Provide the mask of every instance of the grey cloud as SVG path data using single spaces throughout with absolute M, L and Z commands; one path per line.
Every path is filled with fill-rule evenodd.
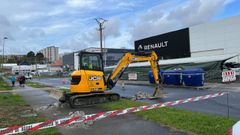
M 5 16 L 1 15 L 0 16 L 0 25 L 2 26 L 9 27 L 10 26 L 10 22 L 9 21 Z
M 151 10 L 144 14 L 140 16 L 140 17 L 142 21 L 146 21 L 149 22 L 147 21 L 154 22 L 155 22 L 162 18 L 164 16 L 164 12 L 160 11 L 157 10 L 159 9 L 154 9 L 152 10 Z
M 22 1 L 16 0 L 11 0 L 7 1 L 1 1 L 0 10 L 0 11 L 6 15 L 10 18 L 10 20 L 14 21 L 18 21 L 18 18 L 21 22 L 23 19 L 30 20 L 31 22 L 32 17 L 37 17 L 41 16 L 47 12 L 51 11 L 51 6 L 53 6 L 48 3 L 49 2 L 45 2 L 38 0 L 31 1 L 27 0 L 20 0 Z M 55 4 L 54 6 L 56 6 Z
M 75 50 L 74 51 L 82 49 L 89 47 L 94 47 L 92 46 L 99 47 L 99 41 L 100 43 L 99 34 L 97 22 L 94 26 L 85 30 L 76 36 L 70 39 L 67 43 L 63 43 L 61 46 L 62 49 L 67 49 L 71 48 L 71 50 Z M 112 18 L 110 19 L 108 19 L 108 21 L 104 23 L 104 27 L 105 27 L 104 31 L 106 38 L 106 39 L 111 38 L 117 38 L 121 35 L 120 30 L 120 22 L 118 19 Z
M 111 36 L 116 37 L 120 36 L 120 21 L 116 19 L 112 19 L 114 18 L 110 19 L 106 22 L 105 26 L 106 30 L 105 28 L 106 34 L 106 36 Z
M 231 0 L 213 0 L 209 1 L 205 0 L 171 1 L 163 2 L 147 11 L 137 14 L 136 12 L 139 12 L 141 7 L 145 8 L 149 8 L 149 6 L 144 6 L 140 3 L 146 3 L 146 0 L 142 1 L 132 0 L 134 1 L 124 0 L 121 1 L 115 0 L 97 1 L 96 7 L 82 8 L 73 8 L 66 4 L 66 0 L 45 0 L 47 1 L 37 0 L 32 1 L 30 0 L 10 0 L 8 1 L 1 1 L 0 10 L 1 15 L 0 16 L 0 38 L 3 36 L 7 36 L 11 39 L 15 38 L 17 42 L 12 42 L 12 46 L 18 45 L 18 43 L 26 47 L 20 47 L 22 52 L 27 49 L 34 43 L 39 44 L 39 48 L 46 46 L 49 42 L 56 42 L 60 44 L 61 49 L 70 49 L 74 51 L 87 47 L 94 46 L 99 46 L 99 35 L 95 28 L 97 28 L 96 24 L 92 25 L 93 19 L 92 22 L 83 20 L 87 18 L 94 18 L 94 15 L 102 15 L 106 17 L 110 17 L 109 21 L 105 25 L 106 39 L 113 41 L 119 40 L 122 43 L 120 39 L 129 40 L 132 35 L 132 41 L 138 39 L 174 30 L 208 21 L 223 9 L 225 4 L 229 4 Z M 57 27 L 46 27 L 49 26 L 53 26 L 57 24 L 63 24 L 68 22 L 70 27 L 68 27 L 59 31 L 55 31 L 55 29 L 49 34 L 46 29 L 50 30 Z M 128 28 L 125 27 L 127 22 L 125 18 L 131 18 L 129 24 Z M 94 5 L 95 0 L 90 0 L 93 1 L 84 5 Z M 37 38 L 45 36 L 43 40 Z M 76 3 L 81 7 L 81 3 Z M 25 42 L 22 40 L 27 40 L 30 42 Z M 133 13 L 128 12 L 132 9 Z M 123 19 L 119 21 L 117 18 Z M 124 37 L 127 33 L 128 37 Z M 81 21 L 75 21 L 79 19 Z M 23 27 L 26 29 L 21 29 Z
M 209 21 L 210 20 L 218 13 L 224 8 L 224 1 L 226 0 L 215 0 L 209 1 L 199 0 L 190 1 L 187 7 L 180 7 L 171 12 L 167 18 L 167 19 L 172 20 L 178 21 L 180 23 L 184 26 L 190 26 L 205 22 Z
M 60 45 L 61 48 L 67 50 L 77 51 L 88 47 L 91 47 L 99 45 L 99 37 L 98 33 L 96 29 L 93 29 L 88 32 L 84 32 L 72 38 L 68 41 L 61 44 Z
M 28 30 L 28 36 L 31 38 L 37 38 L 45 36 L 45 32 L 41 29 L 30 29 L 32 30 Z
M 170 2 L 167 4 L 163 4 L 155 7 L 147 12 L 140 15 L 139 20 L 135 21 L 135 23 L 131 24 L 130 27 L 132 27 L 131 31 L 132 35 L 132 39 L 133 41 L 139 39 L 167 32 L 191 26 L 205 22 L 206 22 L 212 19 L 215 15 L 223 10 L 225 6 L 225 5 L 230 2 L 226 2 L 223 0 L 214 0 L 210 1 L 202 0 L 194 0 L 190 1 L 186 1 L 186 3 L 182 3 Z M 175 7 L 173 8 L 170 7 Z
M 95 42 L 99 40 L 99 34 L 97 30 L 95 29 L 91 29 L 90 31 L 83 34 L 82 40 L 86 39 L 86 40 L 91 42 Z
M 11 24 L 9 20 L 6 16 L 0 14 L 0 37 L 2 40 L 2 37 L 8 37 L 8 39 L 12 39 L 13 40 L 14 38 L 12 33 L 17 30 L 17 27 Z

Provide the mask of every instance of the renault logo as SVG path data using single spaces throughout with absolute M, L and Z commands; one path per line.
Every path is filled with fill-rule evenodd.
M 138 48 L 138 50 L 142 50 L 143 49 L 142 45 L 139 45 Z

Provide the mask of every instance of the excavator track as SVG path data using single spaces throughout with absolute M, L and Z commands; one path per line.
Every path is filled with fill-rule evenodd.
M 96 104 L 103 103 L 107 102 L 116 101 L 120 99 L 120 95 L 116 93 L 111 93 L 107 92 L 109 93 L 97 93 L 81 94 L 72 94 L 66 98 L 66 101 L 69 102 L 70 107 L 74 108 L 85 107 L 91 106 Z M 66 95 L 65 97 L 67 97 Z

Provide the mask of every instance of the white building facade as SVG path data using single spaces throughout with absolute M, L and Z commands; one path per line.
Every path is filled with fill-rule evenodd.
M 43 53 L 44 57 L 48 59 L 48 62 L 53 62 L 57 60 L 58 58 L 59 60 L 59 47 L 51 46 L 46 48 L 45 48 L 39 51 L 39 52 Z
M 240 55 L 240 15 L 238 16 L 231 17 L 219 21 L 215 21 L 186 28 L 158 35 L 154 35 L 150 37 L 147 37 L 143 39 L 136 40 L 134 43 L 136 52 L 141 52 L 150 51 L 154 50 L 157 54 L 159 58 L 164 59 L 172 59 L 192 57 L 212 56 L 223 55 Z M 240 57 L 238 56 L 230 61 L 240 63 Z
M 208 23 L 195 26 L 189 28 L 189 34 L 190 44 L 191 56 L 193 57 L 204 56 L 208 56 L 234 54 L 240 54 L 240 16 L 236 16 L 222 20 Z M 231 61 L 235 62 L 240 63 L 240 57 L 238 56 L 234 58 Z

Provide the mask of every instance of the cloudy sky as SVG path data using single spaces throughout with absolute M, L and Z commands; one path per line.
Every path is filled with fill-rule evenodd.
M 2 41 L 3 37 L 8 37 L 5 43 L 5 53 L 10 54 L 25 54 L 29 51 L 37 51 L 48 46 L 54 45 L 60 47 L 60 53 L 76 51 L 88 47 L 99 47 L 99 34 L 97 30 L 98 26 L 94 18 L 102 18 L 106 19 L 104 34 L 105 36 L 105 47 L 123 48 L 133 48 L 135 40 L 171 31 L 212 21 L 219 20 L 240 14 L 240 0 L 1 0 L 0 9 L 0 48 L 2 48 Z

